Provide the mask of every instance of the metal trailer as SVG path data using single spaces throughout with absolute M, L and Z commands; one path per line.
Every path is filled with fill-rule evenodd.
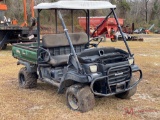
M 6 49 L 7 45 L 7 44 L 11 43 L 9 44 L 24 42 L 32 42 L 36 41 L 37 33 L 36 29 L 34 27 L 35 23 L 34 14 L 33 5 L 34 7 L 34 1 L 32 0 L 30 0 L 30 5 L 32 17 L 32 22 L 30 26 L 28 26 L 27 19 L 26 0 L 23 0 L 24 14 L 24 22 L 20 25 L 18 25 L 18 21 L 15 19 L 11 20 L 13 19 L 7 18 L 5 17 L 5 13 L 7 10 L 8 9 L 6 4 L 2 3 L 0 3 L 0 50 L 2 49 Z M 0 0 L 3 1 L 5 0 Z
M 0 49 L 4 50 L 5 48 L 6 50 L 7 44 L 19 43 L 24 42 L 34 42 L 37 40 L 35 39 L 37 36 L 37 30 L 35 29 L 31 31 L 30 32 L 29 28 L 25 27 L 27 28 L 22 27 L 24 28 L 20 27 L 4 27 L 4 29 L 0 28 Z M 30 38 L 29 36 L 30 34 Z

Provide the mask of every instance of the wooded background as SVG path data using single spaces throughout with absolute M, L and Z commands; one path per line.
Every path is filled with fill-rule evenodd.
M 125 25 L 130 25 L 130 27 L 132 23 L 135 23 L 136 28 L 141 27 L 147 28 L 153 24 L 155 24 L 155 27 L 153 28 L 159 29 L 160 27 L 160 0 L 108 0 L 112 3 L 118 6 L 116 12 L 118 17 L 120 18 L 124 18 L 125 20 Z M 8 5 L 8 10 L 5 16 L 12 19 L 15 18 L 20 22 L 24 21 L 23 20 L 23 1 L 21 0 L 6 0 L 6 4 Z M 47 23 L 52 21 L 53 20 L 50 12 L 43 12 L 43 16 L 45 16 L 43 21 Z M 99 11 L 91 11 L 91 15 L 96 16 L 102 16 L 106 15 L 106 11 L 102 10 L 97 10 Z M 35 0 L 35 5 L 42 2 L 53 2 L 58 0 Z M 27 0 L 27 4 L 28 18 L 31 16 L 29 4 L 30 0 Z M 52 13 L 53 15 L 53 12 Z

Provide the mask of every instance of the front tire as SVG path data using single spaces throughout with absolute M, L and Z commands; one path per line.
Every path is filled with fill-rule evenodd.
M 37 85 L 37 78 L 38 78 L 36 73 L 31 73 L 26 71 L 28 70 L 24 67 L 22 68 L 21 68 L 18 75 L 19 85 L 21 88 L 29 89 L 30 88 L 35 88 Z
M 92 109 L 93 109 L 94 105 L 95 105 L 95 101 L 94 94 L 93 94 L 88 86 L 84 86 L 80 84 L 76 84 L 71 86 L 67 89 L 66 93 L 67 103 L 67 104 L 69 108 L 73 110 L 82 112 L 86 112 Z
M 128 99 L 135 94 L 137 90 L 137 86 L 135 86 L 135 87 L 131 89 L 128 91 L 114 95 L 118 98 L 125 99 Z M 131 87 L 136 81 L 137 80 L 133 77 L 130 82 Z

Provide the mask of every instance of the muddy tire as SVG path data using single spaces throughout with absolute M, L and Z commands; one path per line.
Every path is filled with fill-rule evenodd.
M 135 87 L 131 89 L 128 91 L 114 95 L 118 98 L 125 99 L 128 99 L 135 94 L 137 90 L 137 86 L 135 86 Z M 135 77 L 134 79 L 133 77 L 130 82 L 130 85 L 133 85 L 136 81 Z
M 27 71 L 25 67 L 24 67 L 22 68 L 21 68 L 18 75 L 19 85 L 20 87 L 25 89 L 34 88 L 37 86 L 37 78 L 38 78 L 36 73 L 32 73 L 28 72 Z
M 2 48 L 0 49 L 5 50 L 7 48 L 7 44 L 4 44 Z
M 67 102 L 67 106 L 71 109 L 75 111 L 86 112 L 92 109 L 93 109 L 94 105 L 95 105 L 95 101 L 94 94 L 93 94 L 88 86 L 84 86 L 79 84 L 76 84 L 71 86 L 67 89 L 66 94 Z

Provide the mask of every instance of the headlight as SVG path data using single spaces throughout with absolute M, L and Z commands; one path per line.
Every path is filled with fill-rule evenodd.
M 132 65 L 134 62 L 134 60 L 135 59 L 131 58 L 128 60 L 130 65 Z
M 89 66 L 91 72 L 93 73 L 97 72 L 97 65 L 93 65 Z
M 0 23 L 4 23 L 4 21 L 1 21 Z

